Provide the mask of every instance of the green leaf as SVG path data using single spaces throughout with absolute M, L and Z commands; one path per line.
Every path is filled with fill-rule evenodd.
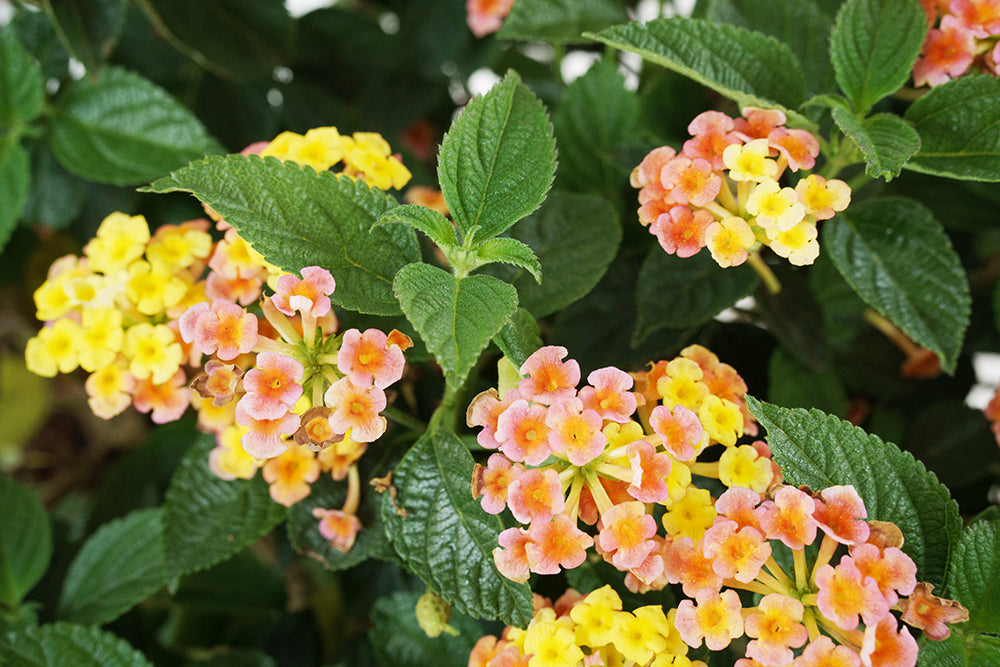
M 961 533 L 961 522 L 956 501 L 952 500 L 947 489 L 909 453 L 836 417 L 814 410 L 786 409 L 748 397 L 748 405 L 766 431 L 774 461 L 781 467 L 787 482 L 794 485 L 804 484 L 815 491 L 834 485 L 853 485 L 864 501 L 870 519 L 894 522 L 906 538 L 902 549 L 916 562 L 919 579 L 943 587 L 951 558 Z
M 604 274 L 617 252 L 622 233 L 618 216 L 610 202 L 599 196 L 566 193 L 554 191 L 538 211 L 510 229 L 510 236 L 528 245 L 538 257 L 544 274 L 539 285 L 526 271 L 503 267 L 491 267 L 490 273 L 517 287 L 520 305 L 537 317 L 542 317 L 562 309 L 591 291 Z
M 89 189 L 88 184 L 82 179 L 70 173 L 61 166 L 47 145 L 38 145 L 33 152 L 29 191 L 22 217 L 28 224 L 41 224 L 54 229 L 64 228 L 79 216 Z
M 438 174 L 445 201 L 463 237 L 473 234 L 477 240 L 500 234 L 540 205 L 551 185 L 555 170 L 555 145 L 551 126 L 544 105 L 522 84 L 518 75 L 512 71 L 484 96 L 473 100 L 465 107 L 444 138 L 439 153 Z
M 610 28 L 590 37 L 616 48 L 639 54 L 645 59 L 678 72 L 737 102 L 740 106 L 781 107 L 790 115 L 805 100 L 805 82 L 801 66 L 788 46 L 768 36 L 729 25 L 712 23 L 704 20 L 683 18 L 667 18 L 650 21 L 644 24 L 635 22 Z
M 515 368 L 520 368 L 530 355 L 540 348 L 543 344 L 538 323 L 534 316 L 524 308 L 519 307 L 501 329 L 495 338 L 495 342 L 502 352 L 512 363 Z
M 969 610 L 968 629 L 995 634 L 1000 633 L 1000 521 L 981 521 L 968 526 L 963 533 L 950 568 L 950 585 L 949 594 Z
M 9 607 L 16 607 L 24 596 L 41 578 L 47 569 L 52 553 L 52 539 L 48 516 L 34 492 L 3 474 L 0 478 L 0 506 L 4 507 L 5 517 L 0 524 L 0 602 Z
M 413 227 L 427 236 L 434 244 L 443 249 L 451 248 L 458 245 L 455 229 L 451 222 L 442 214 L 432 209 L 417 205 L 405 205 L 392 208 L 378 218 L 377 225 L 392 223 L 404 223 Z
M 19 144 L 15 134 L 0 136 L 0 203 L 0 238 L 0 251 L 2 251 L 17 224 L 27 200 L 30 176 L 28 155 Z
M 204 155 L 221 150 L 194 115 L 177 100 L 142 76 L 119 68 L 105 68 L 100 71 L 96 82 L 87 77 L 71 83 L 60 95 L 51 122 L 51 147 L 60 162 L 70 171 L 86 179 L 119 185 L 133 185 L 147 182 Z
M 577 191 L 598 191 L 615 198 L 627 181 L 630 168 L 625 148 L 635 139 L 640 115 L 640 103 L 636 94 L 626 89 L 624 77 L 619 73 L 614 63 L 601 60 L 567 87 L 561 98 L 553 120 L 559 153 L 559 164 L 557 179 L 558 186 Z
M 530 2 L 515 3 L 497 35 L 498 39 L 508 39 L 530 41 L 544 41 L 556 44 L 574 44 L 586 42 L 583 32 L 601 30 L 607 26 L 628 21 L 628 16 L 621 0 L 534 0 Z
M 480 261 L 487 263 L 505 263 L 528 271 L 539 285 L 542 281 L 542 268 L 538 258 L 530 247 L 524 243 L 515 239 L 506 237 L 488 239 L 477 246 L 475 251 Z
M 954 371 L 970 317 L 971 303 L 969 288 L 960 260 L 933 214 L 916 201 L 902 198 L 880 198 L 866 201 L 849 209 L 824 225 L 821 244 L 845 279 L 864 301 L 889 319 L 918 344 L 938 353 L 945 372 Z
M 892 114 L 883 113 L 872 116 L 860 121 L 846 108 L 838 106 L 833 108 L 832 115 L 841 131 L 852 140 L 864 156 L 866 163 L 866 173 L 873 178 L 883 178 L 887 182 L 898 176 L 902 168 L 919 149 L 921 144 L 920 137 L 914 128 L 901 118 Z
M 907 168 L 930 174 L 960 179 L 995 182 L 1000 180 L 1000 119 L 996 112 L 1000 105 L 1000 79 L 985 75 L 972 75 L 958 78 L 931 89 L 908 108 L 904 118 L 915 127 L 921 138 L 921 149 L 908 164 Z
M 843 386 L 834 370 L 830 368 L 817 372 L 802 365 L 783 348 L 777 347 L 771 356 L 768 371 L 769 388 L 768 397 L 771 402 L 788 408 L 799 407 L 804 408 L 813 407 L 843 418 L 847 416 L 847 396 Z
M 641 266 L 636 288 L 638 317 L 633 342 L 642 342 L 652 333 L 663 328 L 684 328 L 702 324 L 754 291 L 759 281 L 756 272 L 746 264 L 733 268 L 724 269 L 717 264 L 706 251 L 684 259 L 666 253 L 657 245 L 648 253 Z
M 44 82 L 39 66 L 22 45 L 13 29 L 9 29 L 0 34 L 0 125 L 9 128 L 19 124 L 25 124 L 35 119 L 41 112 L 44 100 Z
M 475 275 L 458 278 L 441 269 L 422 263 L 414 263 L 403 268 L 396 276 L 394 289 L 402 309 L 442 368 L 448 383 L 456 388 L 461 385 L 482 351 L 508 319 L 517 306 L 517 294 L 515 288 L 491 276 Z
M 954 631 L 946 640 L 938 641 L 923 640 L 920 645 L 917 663 L 918 667 L 994 667 L 1000 663 L 1000 639 L 994 636 L 975 633 L 965 634 Z
M 91 72 L 95 70 L 108 58 L 115 46 L 124 26 L 126 4 L 126 0 L 91 0 L 82 3 L 72 0 L 42 0 L 45 10 L 67 50 L 82 63 Z
M 158 508 L 133 511 L 125 517 L 106 524 L 90 537 L 73 560 L 66 575 L 59 605 L 60 617 L 76 623 L 102 625 L 115 619 L 152 594 L 167 582 L 168 574 L 163 541 L 163 509 Z
M 474 644 L 484 631 L 478 622 L 464 615 L 453 615 L 449 623 L 459 634 L 451 635 L 446 632 L 437 637 L 431 638 L 420 628 L 414 611 L 421 593 L 400 591 L 380 598 L 374 604 L 371 614 L 371 627 L 368 634 L 372 647 L 381 664 L 397 667 L 425 667 L 432 664 L 438 667 L 466 667 Z
M 264 652 L 256 649 L 234 649 L 230 648 L 222 652 L 213 654 L 205 660 L 187 663 L 184 667 L 277 667 L 278 663 Z
M 8 634 L 0 640 L 0 664 L 22 667 L 146 667 L 153 667 L 152 663 L 125 641 L 95 626 L 86 627 L 68 623 L 58 623 L 22 629 Z
M 286 514 L 286 509 L 270 498 L 267 484 L 259 474 L 251 480 L 223 480 L 215 476 L 208 468 L 209 453 L 214 445 L 214 441 L 203 441 L 193 446 L 187 453 L 173 476 L 164 503 L 164 541 L 167 564 L 172 576 L 202 570 L 228 558 L 271 530 Z
M 865 114 L 877 101 L 899 89 L 908 79 L 927 32 L 926 17 L 918 0 L 848 0 L 838 13 L 831 37 L 830 52 L 837 82 L 857 113 Z
M 201 160 L 154 182 L 146 190 L 155 192 L 188 191 L 215 210 L 271 262 L 289 271 L 297 271 L 306 266 L 316 265 L 330 270 L 338 282 L 331 301 L 345 308 L 371 314 L 392 315 L 400 313 L 399 306 L 392 291 L 392 281 L 397 271 L 405 265 L 420 260 L 419 244 L 412 229 L 403 225 L 388 225 L 372 228 L 374 222 L 396 204 L 392 197 L 357 180 L 341 178 L 330 172 L 317 173 L 310 167 L 303 167 L 293 162 L 255 156 L 228 155 Z
M 509 624 L 525 628 L 532 615 L 531 591 L 527 584 L 518 584 L 501 575 L 495 567 L 492 554 L 503 526 L 500 518 L 485 513 L 469 491 L 474 465 L 471 455 L 454 434 L 442 430 L 425 434 L 410 450 L 395 470 L 393 481 L 398 491 L 396 502 L 408 515 L 400 516 L 387 493 L 382 502 L 382 517 L 393 546 L 409 568 L 458 611 L 480 618 L 499 618 Z

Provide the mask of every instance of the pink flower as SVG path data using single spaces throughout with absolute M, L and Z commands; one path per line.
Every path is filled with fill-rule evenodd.
M 728 145 L 741 143 L 740 138 L 733 133 L 735 126 L 734 120 L 725 114 L 715 111 L 707 111 L 701 113 L 692 120 L 687 129 L 693 137 L 684 143 L 682 150 L 682 154 L 692 159 L 697 158 L 705 159 L 710 163 L 713 170 L 720 170 L 724 168 L 722 153 Z
M 702 207 L 713 201 L 720 192 L 722 182 L 720 176 L 714 172 L 710 162 L 701 158 L 690 159 L 683 156 L 679 156 L 664 165 L 660 174 L 660 180 L 670 199 L 680 204 L 689 204 L 696 207 Z
M 945 83 L 951 78 L 958 77 L 968 69 L 974 59 L 975 35 L 953 16 L 947 15 L 942 20 L 940 29 L 931 29 L 927 35 L 919 57 L 914 65 L 913 76 L 915 86 L 931 85 L 936 86 Z
M 697 254 L 706 244 L 706 233 L 708 228 L 714 220 L 712 214 L 703 208 L 693 211 L 688 206 L 674 206 L 665 213 L 660 214 L 649 228 L 650 233 L 656 236 L 659 243 L 665 252 L 684 258 Z
M 556 514 L 550 522 L 533 523 L 529 531 L 530 542 L 525 545 L 525 552 L 531 571 L 541 574 L 557 574 L 561 568 L 572 569 L 582 564 L 586 557 L 586 549 L 593 544 L 593 539 L 581 530 L 565 514 Z
M 267 459 L 280 455 L 288 448 L 282 437 L 292 435 L 300 426 L 300 416 L 290 411 L 278 419 L 256 419 L 249 415 L 242 406 L 242 401 L 236 404 L 235 417 L 238 424 L 248 427 L 249 431 L 242 436 L 241 443 L 248 454 L 259 459 Z
M 401 378 L 405 362 L 402 350 L 397 346 L 389 344 L 388 337 L 383 331 L 371 328 L 362 333 L 355 328 L 344 332 L 342 344 L 337 356 L 337 368 L 349 377 L 354 384 L 361 386 L 372 383 L 383 389 Z
M 494 561 L 499 572 L 509 579 L 518 583 L 523 583 L 527 581 L 530 575 L 530 568 L 526 550 L 527 545 L 531 543 L 531 539 L 527 530 L 515 527 L 507 529 L 500 533 L 498 540 L 500 546 L 494 548 L 493 553 Z
M 721 593 L 708 589 L 701 589 L 696 594 L 697 607 L 688 599 L 679 602 L 675 619 L 675 626 L 682 640 L 691 647 L 696 648 L 700 646 L 703 638 L 707 647 L 713 651 L 720 651 L 744 633 L 744 624 L 741 612 L 742 608 L 737 592 L 729 589 Z
M 251 351 L 257 341 L 257 318 L 235 303 L 219 299 L 210 304 L 203 302 L 189 308 L 180 319 L 179 327 L 182 338 L 186 343 L 193 343 L 196 348 L 204 354 L 216 353 L 220 359 L 228 361 Z
M 514 0 L 466 0 L 467 24 L 475 36 L 481 38 L 500 29 L 503 20 L 511 10 Z
M 344 513 L 342 510 L 326 509 L 317 507 L 312 510 L 312 515 L 320 521 L 318 528 L 323 538 L 330 542 L 331 547 L 343 553 L 350 551 L 362 526 L 356 515 Z
M 680 405 L 676 406 L 672 409 L 664 405 L 657 405 L 650 414 L 650 424 L 656 434 L 661 437 L 665 448 L 679 461 L 687 461 L 695 455 L 695 448 L 700 445 L 704 436 L 704 430 L 701 422 L 696 414 L 691 410 Z
M 642 502 L 634 501 L 614 505 L 601 516 L 597 546 L 615 566 L 622 569 L 639 568 L 656 549 L 658 545 L 651 539 L 656 533 L 657 527 L 655 519 L 647 513 Z
M 247 413 L 256 419 L 277 419 L 292 409 L 302 394 L 303 388 L 299 383 L 304 376 L 304 368 L 300 362 L 292 358 L 273 351 L 265 351 L 258 354 L 255 367 L 245 374 L 243 382 L 246 393 L 239 402 Z
M 569 354 L 566 348 L 557 346 L 545 346 L 533 353 L 522 365 L 519 371 L 522 376 L 528 376 L 520 381 L 518 388 L 523 397 L 533 401 L 549 404 L 560 398 L 568 398 L 576 396 L 576 387 L 580 380 L 580 370 L 578 362 L 572 359 L 565 362 L 561 360 Z
M 386 419 L 380 414 L 387 404 L 385 393 L 378 386 L 359 387 L 345 377 L 332 384 L 327 390 L 324 396 L 325 404 L 332 409 L 333 413 L 330 417 L 330 425 L 336 433 L 345 433 L 351 428 L 351 438 L 358 442 L 372 442 L 380 437 L 384 433 L 387 426 Z
M 672 465 L 670 458 L 666 454 L 657 453 L 652 445 L 644 440 L 638 440 L 628 445 L 626 451 L 631 465 L 632 475 L 632 484 L 627 488 L 630 495 L 640 501 L 645 502 L 665 502 L 669 496 L 669 490 L 666 480 L 670 473 Z
M 897 621 L 891 613 L 886 613 L 875 623 L 868 623 L 863 637 L 861 652 L 862 663 L 868 667 L 913 667 L 916 663 L 918 651 L 917 644 L 905 626 L 897 632 Z
M 843 630 L 853 630 L 857 627 L 859 614 L 863 619 L 866 625 L 871 626 L 883 616 L 888 614 L 888 605 L 875 580 L 869 577 L 863 578 L 861 572 L 848 559 L 843 561 L 835 568 L 827 564 L 820 567 L 816 573 L 816 583 L 818 587 L 817 604 L 823 615 Z
M 635 396 L 630 390 L 633 386 L 633 378 L 627 373 L 615 367 L 606 367 L 594 371 L 589 374 L 587 380 L 592 386 L 586 386 L 580 389 L 579 396 L 585 409 L 595 410 L 604 419 L 621 423 L 627 423 L 637 407 L 637 401 Z
M 477 464 L 474 475 L 473 492 L 474 497 L 482 494 L 481 504 L 484 510 L 491 514 L 499 514 L 506 507 L 509 486 L 525 468 L 517 464 L 512 464 L 506 456 L 495 453 L 490 456 L 485 468 Z
M 838 542 L 849 545 L 864 543 L 869 537 L 869 528 L 866 522 L 867 512 L 863 501 L 853 486 L 832 486 L 822 490 L 813 515 L 822 531 Z
M 549 442 L 554 452 L 565 454 L 568 459 L 573 465 L 584 466 L 602 453 L 607 443 L 607 438 L 601 429 L 603 420 L 595 410 L 583 409 L 582 400 L 575 398 L 558 401 L 549 408 L 545 420 L 550 429 Z
M 329 296 L 335 290 L 335 281 L 329 271 L 315 266 L 301 269 L 302 279 L 292 275 L 283 275 L 278 279 L 275 293 L 271 298 L 272 302 L 279 311 L 289 316 L 294 315 L 296 311 L 318 318 L 327 314 L 331 308 L 331 302 Z
M 546 422 L 547 407 L 537 404 L 529 404 L 525 399 L 517 399 L 506 408 L 498 418 L 495 437 L 500 444 L 500 450 L 513 461 L 522 461 L 530 465 L 539 465 L 552 453 L 548 438 L 550 429 Z
M 516 520 L 522 523 L 548 521 L 554 515 L 563 511 L 565 504 L 558 474 L 554 469 L 531 469 L 523 472 L 511 482 L 507 492 L 507 503 Z

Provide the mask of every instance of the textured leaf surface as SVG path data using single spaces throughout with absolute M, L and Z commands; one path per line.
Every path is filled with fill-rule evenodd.
M 393 480 L 398 491 L 397 502 L 407 513 L 407 518 L 399 515 L 388 494 L 383 497 L 382 514 L 391 542 L 408 567 L 457 610 L 479 618 L 499 618 L 506 623 L 525 628 L 532 615 L 531 593 L 527 584 L 518 584 L 502 576 L 495 567 L 492 554 L 503 526 L 499 518 L 486 513 L 472 496 L 470 486 L 474 464 L 470 454 L 454 434 L 440 431 L 425 434 L 410 450 L 396 469 Z
M 185 107 L 165 91 L 139 75 L 119 68 L 105 68 L 99 72 L 96 82 L 87 77 L 73 82 L 60 94 L 51 123 L 51 146 L 58 159 L 70 171 L 89 180 L 120 185 L 133 185 L 147 182 L 206 154 L 221 151 L 216 142 L 208 136 L 200 121 Z
M 539 261 L 533 250 L 524 243 L 515 239 L 506 237 L 488 239 L 479 245 L 476 250 L 478 256 L 481 261 L 491 263 L 502 263 L 511 265 L 527 271 L 540 284 L 542 268 Z
M 0 664 L 24 667 L 152 667 L 152 663 L 125 641 L 95 626 L 86 627 L 68 623 L 56 623 L 7 633 L 0 641 Z
M 962 603 L 969 611 L 970 617 L 967 628 L 995 634 L 1000 633 L 1000 521 L 982 521 L 971 524 L 962 534 L 950 571 L 950 596 Z
M 948 572 L 948 565 L 962 532 L 957 503 L 951 499 L 948 490 L 909 453 L 836 417 L 814 410 L 786 409 L 747 397 L 750 409 L 767 431 L 767 440 L 775 460 L 781 467 L 789 484 L 805 484 L 815 491 L 834 485 L 853 485 L 865 502 L 869 518 L 896 523 L 906 539 L 902 549 L 916 562 L 919 580 L 943 586 Z
M 60 602 L 60 617 L 76 623 L 101 625 L 115 619 L 149 596 L 166 583 L 168 576 L 163 539 L 163 509 L 158 508 L 134 511 L 125 517 L 104 525 L 88 539 L 72 562 L 67 573 Z
M 221 480 L 208 469 L 208 456 L 215 442 L 207 439 L 190 448 L 173 476 L 164 504 L 164 541 L 167 565 L 172 575 L 184 574 L 206 568 L 228 558 L 271 530 L 286 514 L 285 508 L 270 499 L 267 484 L 259 474 L 251 480 Z
M 884 178 L 887 182 L 899 175 L 902 168 L 907 162 L 920 148 L 920 137 L 914 128 L 901 118 L 892 114 L 877 114 L 860 121 L 846 108 L 838 106 L 833 108 L 832 115 L 841 131 L 852 140 L 864 156 L 866 163 L 866 172 L 874 178 Z
M 17 605 L 22 598 L 41 578 L 48 566 L 52 553 L 52 538 L 48 517 L 40 501 L 28 488 L 4 475 L 0 475 L 0 506 L 4 507 L 5 517 L 0 524 L 0 602 L 12 607 Z
M 26 152 L 18 142 L 15 135 L 0 136 L 0 203 L 0 252 L 5 246 L 18 222 L 28 197 L 30 174 L 29 160 Z
M 921 643 L 917 663 L 918 667 L 996 667 L 1000 662 L 1000 638 L 994 636 L 975 633 L 961 634 L 953 632 L 949 638 L 941 642 L 925 640 Z
M 918 0 L 848 0 L 839 11 L 831 37 L 830 51 L 838 85 L 851 102 L 855 111 L 866 112 L 875 102 L 899 89 L 909 77 L 927 31 L 926 17 Z
M 670 18 L 654 20 L 643 24 L 634 22 L 605 30 L 590 37 L 616 48 L 637 53 L 645 59 L 671 69 L 689 77 L 744 106 L 748 105 L 770 107 L 781 105 L 790 110 L 796 108 L 805 98 L 805 82 L 801 66 L 787 45 L 760 33 L 697 19 Z
M 706 251 L 687 258 L 669 255 L 657 246 L 650 250 L 641 267 L 636 288 L 637 309 L 638 315 L 634 341 L 643 341 L 653 332 L 663 328 L 684 328 L 704 323 L 742 298 L 752 293 L 759 281 L 755 272 L 747 265 L 731 268 L 721 268 Z
M 371 314 L 391 315 L 399 313 L 399 305 L 392 291 L 392 282 L 397 270 L 421 258 L 415 233 L 408 226 L 393 224 L 372 228 L 373 223 L 395 204 L 395 200 L 379 190 L 348 178 L 339 178 L 331 172 L 319 173 L 291 162 L 253 156 L 230 155 L 205 159 L 178 170 L 152 184 L 149 189 L 156 192 L 185 191 L 192 193 L 220 214 L 269 261 L 289 271 L 298 271 L 305 266 L 316 265 L 330 270 L 338 283 L 331 300 L 345 308 Z
M 511 316 L 510 320 L 503 326 L 495 339 L 496 344 L 507 358 L 511 361 L 515 368 L 519 368 L 526 361 L 528 357 L 542 346 L 542 342 L 538 322 L 530 312 L 520 306 Z
M 851 208 L 823 226 L 822 244 L 845 279 L 865 302 L 888 318 L 917 343 L 937 353 L 946 372 L 954 371 L 971 312 L 969 287 L 959 259 L 933 214 L 916 201 L 902 198 L 881 198 L 867 201 Z
M 936 175 L 962 179 L 996 182 L 1000 180 L 1000 116 L 996 113 L 1000 105 L 1000 79 L 984 75 L 964 76 L 933 88 L 909 107 L 904 118 L 915 127 L 921 138 L 921 149 L 906 166 L 910 169 Z
M 628 17 L 623 3 L 619 0 L 534 0 L 530 2 L 515 3 L 497 35 L 498 39 L 509 39 L 533 41 L 544 41 L 557 44 L 574 43 L 583 43 L 587 41 L 583 36 L 583 32 L 600 30 L 608 26 L 626 21 Z
M 457 239 L 453 225 L 444 215 L 427 207 L 416 205 L 405 205 L 395 207 L 389 210 L 378 219 L 379 225 L 395 222 L 408 224 L 427 236 L 438 246 L 442 248 L 449 248 L 457 245 Z
M 465 107 L 444 138 L 439 153 L 438 174 L 445 201 L 464 238 L 476 227 L 475 238 L 480 240 L 499 234 L 540 205 L 551 185 L 555 170 L 555 145 L 552 127 L 544 106 L 521 82 L 517 74 L 512 71 L 485 95 L 473 100 Z
M 369 639 L 376 655 L 382 664 L 397 667 L 424 667 L 431 665 L 438 667 L 467 667 L 468 657 L 478 637 L 482 635 L 483 630 L 479 623 L 465 615 L 453 615 L 449 623 L 459 634 L 455 636 L 446 633 L 434 638 L 430 637 L 420 628 L 414 610 L 421 593 L 413 592 L 399 592 L 377 599 L 371 613 L 372 626 L 369 632 Z
M 0 34 L 0 126 L 11 127 L 18 123 L 27 123 L 34 119 L 41 112 L 44 99 L 44 81 L 39 67 L 22 45 L 13 29 L 9 29 Z
M 84 180 L 70 173 L 61 166 L 47 146 L 39 146 L 31 156 L 31 173 L 28 194 L 22 217 L 26 221 L 33 224 L 41 224 L 56 229 L 64 228 L 79 215 L 88 191 L 88 185 Z
M 84 64 L 92 72 L 107 59 L 117 42 L 125 22 L 126 0 L 90 0 L 86 2 L 79 2 L 72 0 L 44 0 L 43 5 L 47 14 L 59 33 L 60 38 L 71 54 Z
M 508 319 L 517 305 L 517 293 L 514 287 L 491 276 L 475 275 L 459 278 L 441 269 L 422 263 L 415 263 L 403 268 L 395 279 L 395 291 L 402 309 L 442 368 L 448 383 L 456 387 L 460 386 L 482 351 Z

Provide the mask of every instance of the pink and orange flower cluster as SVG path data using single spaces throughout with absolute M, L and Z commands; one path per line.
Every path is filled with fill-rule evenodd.
M 914 86 L 939 86 L 974 69 L 1000 77 L 1000 0 L 921 0 L 927 15 L 929 29 L 913 70 Z
M 799 179 L 793 188 L 778 183 L 784 173 L 812 170 L 819 152 L 819 142 L 809 131 L 785 127 L 786 117 L 782 111 L 745 107 L 741 118 L 735 119 L 715 110 L 701 113 L 687 126 L 691 136 L 678 152 L 668 145 L 652 150 L 631 173 L 631 185 L 639 189 L 639 218 L 667 253 L 688 258 L 706 247 L 720 267 L 736 266 L 755 258 L 763 245 L 796 265 L 813 264 L 819 252 L 816 223 L 844 210 L 850 202 L 850 189 L 844 182 L 814 174 Z

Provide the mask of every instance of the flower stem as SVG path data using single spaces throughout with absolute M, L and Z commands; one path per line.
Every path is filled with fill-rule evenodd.
M 771 294 L 776 294 L 780 292 L 782 287 L 780 282 L 761 256 L 759 251 L 750 253 L 748 261 L 751 266 L 758 274 Z

